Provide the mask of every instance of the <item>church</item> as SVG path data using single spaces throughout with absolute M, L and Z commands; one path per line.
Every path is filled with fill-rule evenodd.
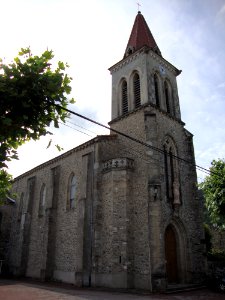
M 137 15 L 122 59 L 109 68 L 112 78 L 112 106 L 110 126 L 111 134 L 98 136 L 71 150 L 40 165 L 16 178 L 13 185 L 13 192 L 17 194 L 17 202 L 11 223 L 10 246 L 8 257 L 9 271 L 14 275 L 69 283 L 79 286 L 144 289 L 150 291 L 164 291 L 172 284 L 185 284 L 200 283 L 205 271 L 203 219 L 201 202 L 198 198 L 197 181 L 192 134 L 186 129 L 181 117 L 176 77 L 182 72 L 164 58 L 140 10 Z

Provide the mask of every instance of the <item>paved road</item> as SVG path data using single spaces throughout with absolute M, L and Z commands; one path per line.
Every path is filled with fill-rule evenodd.
M 0 300 L 59 300 L 57 299 L 64 300 L 114 300 L 160 300 L 225 300 L 225 294 L 215 293 L 206 289 L 203 289 L 195 291 L 183 292 L 171 294 L 164 294 L 144 295 L 129 293 L 125 293 L 113 291 L 106 291 L 90 289 L 79 289 L 72 286 L 49 283 L 50 284 L 44 283 L 22 281 L 4 280 L 0 279 Z

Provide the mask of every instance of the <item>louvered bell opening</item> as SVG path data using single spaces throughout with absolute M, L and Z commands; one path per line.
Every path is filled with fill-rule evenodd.
M 135 74 L 133 82 L 134 90 L 134 100 L 135 108 L 137 108 L 141 106 L 141 101 L 140 86 L 140 78 L 138 74 Z
M 122 113 L 123 115 L 128 113 L 128 104 L 127 89 L 127 83 L 125 80 L 122 85 Z
M 158 79 L 156 73 L 154 76 L 154 82 L 155 90 L 155 94 L 156 106 L 159 107 L 160 107 L 159 96 L 159 92 Z
M 166 104 L 167 112 L 170 113 L 170 109 L 169 96 L 169 91 L 167 83 L 165 82 L 164 86 L 165 96 Z

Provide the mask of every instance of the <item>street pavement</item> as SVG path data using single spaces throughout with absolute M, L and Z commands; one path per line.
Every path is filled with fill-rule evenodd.
M 42 299 L 49 300 L 104 300 L 142 300 L 215 300 L 225 300 L 225 294 L 217 293 L 204 288 L 198 290 L 172 293 L 173 294 L 140 294 L 132 292 L 124 292 L 113 290 L 105 289 L 81 288 L 77 288 L 71 285 L 68 285 L 56 283 L 42 283 L 34 281 L 20 280 L 8 280 L 0 279 L 0 300 L 38 300 Z

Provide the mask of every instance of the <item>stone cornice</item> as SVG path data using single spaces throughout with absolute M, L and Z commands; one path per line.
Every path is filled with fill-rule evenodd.
M 115 159 L 111 159 L 103 163 L 103 169 L 102 167 L 103 172 L 108 172 L 114 170 L 121 170 L 130 169 L 134 169 L 134 160 L 129 158 L 113 158 Z
M 179 70 L 169 62 L 165 59 L 162 57 L 158 55 L 153 51 L 149 49 L 150 55 L 152 57 L 158 62 L 159 62 L 160 65 L 164 67 L 168 70 L 173 73 L 177 76 L 183 71 Z
M 145 53 L 145 50 L 146 46 L 137 51 L 125 58 L 120 61 L 108 69 L 109 70 L 111 74 L 115 72 L 124 67 L 124 66 L 137 59 L 137 57 L 139 57 L 141 53 Z
M 186 124 L 181 120 L 174 117 L 167 113 L 166 111 L 162 110 L 152 103 L 145 103 L 138 108 L 129 112 L 125 115 L 122 115 L 112 120 L 107 124 L 111 125 L 114 124 L 116 122 L 128 117 L 128 116 L 133 114 L 143 109 L 144 108 L 148 107 L 152 107 L 154 108 L 162 114 L 165 115 L 171 119 L 177 122 L 183 126 Z
M 126 65 L 135 60 L 142 54 L 144 54 L 149 53 L 151 57 L 153 57 L 157 62 L 158 60 L 159 64 L 163 66 L 173 73 L 177 76 L 183 71 L 179 70 L 165 59 L 159 55 L 157 54 L 150 48 L 146 46 L 145 46 L 143 47 L 127 57 L 123 59 L 108 69 L 111 73 L 111 74 L 115 72 L 124 67 L 124 65 Z

